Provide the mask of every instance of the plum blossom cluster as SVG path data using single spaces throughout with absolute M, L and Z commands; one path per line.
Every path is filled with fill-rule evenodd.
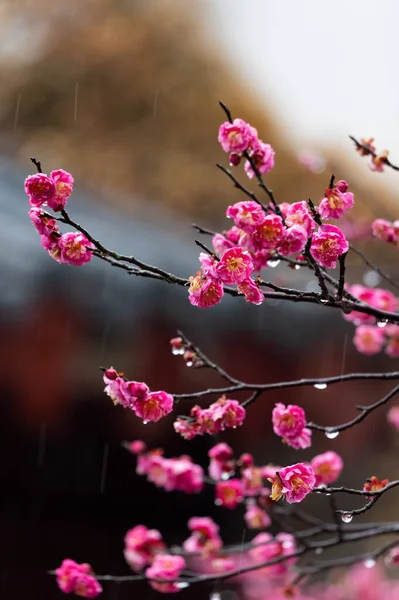
M 56 219 L 41 207 L 46 206 L 56 212 L 64 210 L 68 199 L 72 193 L 74 180 L 70 173 L 61 169 L 51 172 L 50 176 L 43 173 L 39 173 L 29 176 L 25 181 L 25 191 L 28 196 L 31 207 L 29 214 L 32 223 L 39 235 L 42 247 L 47 250 L 50 256 L 59 263 L 70 264 L 76 266 L 80 266 L 92 260 L 94 245 L 79 231 L 61 234 Z
M 267 174 L 274 166 L 274 150 L 269 144 L 265 143 L 259 139 L 257 130 L 240 118 L 238 118 L 231 122 L 224 122 L 219 129 L 218 139 L 224 151 L 229 153 L 229 161 L 231 166 L 238 166 L 245 154 L 247 159 L 244 166 L 245 171 L 249 178 L 253 178 L 255 174 L 254 167 L 259 174 Z
M 235 428 L 243 424 L 246 414 L 246 410 L 237 400 L 229 399 L 224 395 L 208 407 L 204 409 L 197 405 L 192 407 L 189 417 L 179 416 L 174 423 L 174 430 L 187 440 L 191 440 L 198 435 L 208 434 L 213 435 L 225 430 L 227 428 Z
M 120 405 L 124 407 L 133 410 L 138 417 L 142 419 L 144 423 L 153 422 L 157 422 L 172 411 L 174 402 L 173 396 L 164 391 L 151 391 L 145 383 L 141 382 L 127 380 L 122 373 L 117 372 L 112 366 L 104 371 L 103 377 L 105 385 L 104 391 L 111 399 L 114 405 Z
M 90 565 L 86 563 L 79 564 L 70 559 L 65 559 L 55 572 L 57 583 L 61 591 L 67 594 L 72 593 L 84 598 L 96 598 L 102 591 L 102 587 L 95 577 Z
M 352 322 L 356 327 L 355 335 L 352 341 L 359 352 L 368 355 L 374 355 L 384 350 L 388 356 L 395 358 L 399 356 L 399 327 L 394 324 L 389 324 L 385 321 L 378 321 L 372 316 L 355 310 L 350 313 L 343 315 L 346 320 Z M 398 298 L 390 291 L 380 288 L 370 288 L 357 283 L 351 286 L 346 286 L 346 290 L 353 296 L 362 302 L 374 308 L 385 311 L 394 312 L 398 309 Z
M 158 449 L 147 451 L 145 445 L 138 440 L 130 445 L 129 450 L 138 456 L 136 470 L 137 474 L 146 476 L 148 481 L 168 492 L 176 490 L 189 494 L 198 493 L 203 490 L 204 482 L 204 472 L 201 466 L 193 462 L 190 456 L 184 455 L 173 458 L 166 458 L 163 454 L 163 450 Z M 140 448 L 138 444 L 142 444 Z
M 258 281 L 252 277 L 272 263 L 275 256 L 293 256 L 300 260 L 305 260 L 303 254 L 308 244 L 308 250 L 315 261 L 323 267 L 334 268 L 339 257 L 348 251 L 349 245 L 342 231 L 335 225 L 322 223 L 321 219 L 327 220 L 342 217 L 354 204 L 353 194 L 347 191 L 349 185 L 344 181 L 339 181 L 334 185 L 326 189 L 324 197 L 314 215 L 305 201 L 281 204 L 278 208 L 278 215 L 272 205 L 266 208 L 254 201 L 239 202 L 227 208 L 226 216 L 234 221 L 234 225 L 229 230 L 215 234 L 212 241 L 215 254 L 200 253 L 201 270 L 195 276 L 190 278 L 189 299 L 193 305 L 203 308 L 212 306 L 220 302 L 224 294 L 224 285 L 236 285 L 239 293 L 244 295 L 246 301 L 258 305 L 265 300 Z

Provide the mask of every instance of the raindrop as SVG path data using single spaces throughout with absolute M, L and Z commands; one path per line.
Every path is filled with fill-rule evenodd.
M 333 431 L 327 431 L 325 432 L 325 436 L 329 439 L 334 439 L 338 437 L 339 435 L 339 431 L 335 431 L 331 430 Z
M 352 521 L 353 517 L 354 516 L 350 513 L 343 513 L 341 516 L 342 521 L 345 523 L 350 523 Z
M 236 425 L 232 427 L 232 429 L 236 429 L 238 427 Z
M 327 304 L 329 301 L 326 299 L 321 299 L 318 301 L 322 304 Z
M 327 388 L 327 384 L 325 383 L 316 383 L 318 384 L 314 384 L 314 388 L 321 390 L 323 390 Z
M 278 259 L 276 260 L 271 260 L 267 261 L 268 268 L 269 267 L 274 268 L 278 266 L 280 264 L 280 260 Z
M 224 480 L 228 480 L 233 473 L 232 471 L 228 472 L 223 472 L 221 475 L 221 479 Z
M 221 600 L 221 594 L 218 592 L 213 592 L 210 597 L 210 600 Z
M 149 423 L 148 422 L 147 420 L 143 420 L 143 424 L 145 425 Z
M 172 354 L 175 355 L 184 355 L 185 351 L 185 349 L 184 347 L 180 348 L 172 347 Z
M 327 492 L 326 494 L 325 492 L 325 496 L 331 496 L 331 493 Z
M 221 506 L 222 504 L 222 500 L 218 499 L 216 499 L 215 502 L 214 502 L 216 506 Z
M 187 367 L 191 367 L 193 366 L 193 362 L 192 360 L 188 360 L 187 362 L 186 360 L 186 365 Z
M 365 560 L 364 565 L 367 568 L 372 568 L 376 565 L 376 561 L 374 559 L 370 558 Z
M 378 327 L 383 328 L 387 325 L 388 321 L 389 320 L 379 320 L 381 321 L 377 321 L 377 323 L 376 323 Z
M 300 270 L 301 266 L 297 264 L 294 265 L 294 270 Z
M 176 587 L 178 587 L 180 589 L 188 588 L 190 584 L 188 583 L 190 582 L 183 581 L 181 582 L 176 583 Z
M 317 555 L 321 555 L 323 552 L 323 548 L 319 547 L 315 549 L 315 554 Z

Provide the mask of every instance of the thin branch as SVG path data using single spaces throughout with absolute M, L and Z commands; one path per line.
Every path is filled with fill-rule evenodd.
M 360 142 L 354 137 L 350 135 L 349 134 L 349 138 L 355 143 L 357 149 L 359 149 L 363 150 L 365 156 L 370 155 L 374 157 L 374 158 L 378 156 L 378 154 L 369 146 Z M 396 171 L 399 171 L 399 166 L 394 165 L 388 158 L 383 158 L 382 161 L 386 165 L 392 169 Z
M 307 424 L 307 427 L 314 430 L 322 431 L 328 433 L 334 433 L 342 431 L 350 428 L 364 420 L 371 412 L 384 405 L 396 395 L 399 391 L 399 385 L 397 385 L 385 396 L 371 405 L 365 406 L 357 405 L 356 408 L 361 413 L 351 420 L 343 424 L 335 426 L 322 426 L 315 424 L 311 422 Z
M 337 292 L 337 298 L 341 299 L 343 295 L 345 282 L 345 275 L 346 267 L 345 262 L 347 254 L 348 253 L 346 253 L 339 256 L 339 280 Z

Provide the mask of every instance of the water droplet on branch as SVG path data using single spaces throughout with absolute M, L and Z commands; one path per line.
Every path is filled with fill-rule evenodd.
M 316 389 L 323 390 L 327 388 L 327 384 L 325 383 L 316 383 L 318 384 L 314 384 L 314 388 Z
M 317 555 L 321 555 L 323 552 L 323 548 L 320 547 L 315 549 L 315 554 Z
M 326 430 L 325 435 L 328 439 L 334 439 L 338 437 L 339 436 L 339 432 L 337 431 L 327 431 Z
M 350 513 L 343 513 L 341 516 L 342 521 L 345 523 L 350 523 L 352 521 L 353 517 L 354 516 Z
M 365 560 L 364 565 L 367 568 L 372 568 L 376 565 L 376 561 L 374 559 L 370 558 Z
M 388 321 L 389 320 L 379 320 L 381 321 L 377 321 L 377 323 L 376 323 L 378 327 L 383 328 L 387 325 Z
M 190 584 L 188 583 L 190 582 L 178 582 L 177 584 L 176 582 L 176 587 L 180 588 L 178 589 L 183 589 L 188 588 Z
M 280 264 L 280 260 L 278 259 L 274 260 L 271 260 L 267 261 L 268 268 L 269 267 L 274 268 L 278 266 Z

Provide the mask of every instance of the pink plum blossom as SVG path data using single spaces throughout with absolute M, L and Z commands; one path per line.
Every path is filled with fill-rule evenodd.
M 371 171 L 378 172 L 382 172 L 384 171 L 384 167 L 389 154 L 389 150 L 383 150 L 383 151 L 376 155 L 375 156 L 371 155 L 370 158 L 369 165 L 368 165 Z
M 152 564 L 145 572 L 146 577 L 150 580 L 155 579 L 170 579 L 170 582 L 163 582 L 149 581 L 152 588 L 160 592 L 167 593 L 173 593 L 179 591 L 180 587 L 173 581 L 179 578 L 181 571 L 187 566 L 182 556 L 163 554 L 156 555 Z
M 236 226 L 245 232 L 251 234 L 255 232 L 258 226 L 259 226 L 265 221 L 266 215 L 261 205 L 253 201 L 243 201 L 227 207 L 226 216 L 233 219 Z
M 324 219 L 336 219 L 341 217 L 354 206 L 354 198 L 353 193 L 347 191 L 348 185 L 346 181 L 340 180 L 331 188 L 326 188 L 325 192 L 325 196 L 320 202 L 318 209 L 320 216 Z
M 353 342 L 358 352 L 368 355 L 373 355 L 379 353 L 382 349 L 385 339 L 385 335 L 383 330 L 377 326 L 369 325 L 359 325 L 356 329 L 355 335 L 353 339 Z
M 190 440 L 202 433 L 200 426 L 196 421 L 193 421 L 187 418 L 178 417 L 174 423 L 174 428 L 175 432 L 179 434 L 186 440 Z
M 216 254 L 221 255 L 224 251 L 229 249 L 235 246 L 235 244 L 229 240 L 225 236 L 220 233 L 217 233 L 213 236 L 212 241 L 212 245 L 214 250 Z
M 232 509 L 236 508 L 239 503 L 243 501 L 243 489 L 242 482 L 238 479 L 233 478 L 226 481 L 221 481 L 216 484 L 215 489 L 215 502 L 219 505 L 228 508 Z
M 307 233 L 304 227 L 300 225 L 295 225 L 284 229 L 283 233 L 283 237 L 278 248 L 279 253 L 284 256 L 288 256 L 291 254 L 300 254 L 304 250 L 308 238 Z
M 133 454 L 138 455 L 144 453 L 147 449 L 146 443 L 141 440 L 133 440 L 129 445 L 129 449 Z
M 273 258 L 273 251 L 263 249 L 257 250 L 253 252 L 250 251 L 251 256 L 253 264 L 253 271 L 256 273 L 260 273 L 261 270 L 268 267 L 268 261 Z
M 202 491 L 204 484 L 204 472 L 201 466 L 193 463 L 191 457 L 187 456 L 182 456 L 178 458 L 166 459 L 164 460 L 168 460 L 168 476 L 164 486 L 165 491 L 180 491 L 189 494 L 195 494 Z
M 310 248 L 310 252 L 315 260 L 322 266 L 329 268 L 335 268 L 338 257 L 346 253 L 349 249 L 349 245 L 344 235 L 337 226 L 327 224 L 319 227 L 319 230 L 313 234 L 312 241 Z
M 200 253 L 199 258 L 203 275 L 217 282 L 220 278 L 216 268 L 219 263 L 217 261 L 214 257 L 208 254 L 203 252 L 204 253 Z
M 271 520 L 268 514 L 261 508 L 256 504 L 248 503 L 244 518 L 248 528 L 251 529 L 263 529 L 267 527 L 271 524 Z
M 232 123 L 228 122 L 224 122 L 219 129 L 218 140 L 225 152 L 229 152 L 240 153 L 246 151 L 257 138 L 257 131 L 247 123 L 240 118 L 236 118 Z
M 168 414 L 173 411 L 173 402 L 174 404 L 173 396 L 164 391 L 154 391 L 141 398 L 136 399 L 133 406 L 135 412 L 137 416 L 147 422 L 151 421 L 156 422 Z
M 188 494 L 198 493 L 202 490 L 204 483 L 204 473 L 202 467 L 192 462 L 191 457 L 184 455 L 174 458 L 167 458 L 162 455 L 162 451 L 158 450 L 154 450 L 145 454 L 140 454 L 137 461 L 136 473 L 140 475 L 146 475 L 148 480 L 155 485 L 168 491 L 181 491 Z
M 398 305 L 398 299 L 390 291 L 379 288 L 368 288 L 360 284 L 354 284 L 354 285 L 346 287 L 347 291 L 362 302 L 378 309 L 390 312 L 395 312 Z M 356 324 L 365 323 L 375 323 L 375 317 L 357 311 L 353 311 L 349 314 L 344 314 L 344 318 Z
M 276 434 L 283 438 L 283 441 L 289 445 L 298 448 L 305 448 L 310 446 L 310 440 L 311 434 L 310 430 L 306 428 L 306 418 L 304 410 L 300 406 L 294 405 L 288 405 L 287 407 L 281 403 L 277 403 L 272 413 L 273 429 Z
M 55 193 L 49 198 L 47 202 L 49 207 L 55 211 L 59 211 L 65 208 L 68 199 L 73 191 L 73 186 L 74 180 L 73 176 L 69 173 L 61 169 L 50 172 L 50 176 L 53 181 L 55 185 Z
M 294 553 L 296 548 L 295 541 L 292 535 L 282 532 L 275 537 L 268 533 L 264 532 L 255 536 L 252 541 L 253 546 L 248 553 L 255 564 L 261 563 L 284 556 L 289 556 Z M 285 574 L 289 565 L 293 563 L 295 559 L 289 558 L 285 561 L 280 563 L 273 564 L 265 568 L 264 571 L 273 576 L 279 576 Z
M 126 408 L 131 408 L 131 404 L 129 400 L 129 395 L 127 391 L 125 379 L 117 373 L 115 369 L 112 368 L 105 370 L 103 378 L 106 385 L 104 391 L 110 398 L 115 406 L 119 404 Z
M 394 336 L 390 337 L 385 348 L 385 353 L 392 358 L 398 358 L 399 356 L 399 336 Z
M 396 546 L 390 550 L 386 556 L 384 561 L 386 566 L 391 567 L 398 567 L 399 565 L 399 546 Z
M 222 545 L 222 541 L 219 535 L 219 526 L 209 517 L 193 517 L 188 522 L 188 526 L 192 534 L 183 544 L 183 547 L 186 552 L 194 553 L 198 552 L 208 554 L 213 553 L 221 549 Z
M 241 474 L 242 487 L 244 496 L 256 496 L 261 494 L 263 490 L 263 477 L 261 468 L 252 465 L 242 469 Z
M 30 209 L 29 213 L 32 223 L 37 231 L 40 235 L 49 236 L 54 232 L 58 232 L 59 228 L 58 228 L 56 220 L 50 216 L 47 212 L 38 207 L 35 206 Z
M 70 559 L 65 559 L 59 568 L 55 570 L 58 587 L 65 593 L 72 593 L 72 592 L 81 597 L 88 598 L 96 598 L 102 591 L 102 587 L 93 574 L 90 565 L 85 563 L 79 564 Z
M 265 174 L 269 172 L 274 166 L 274 158 L 275 152 L 271 145 L 260 141 L 257 143 L 252 145 L 252 149 L 250 153 L 251 158 L 253 163 L 260 175 Z M 244 166 L 245 171 L 250 179 L 251 179 L 255 176 L 255 172 L 252 167 L 251 163 L 248 159 Z
M 395 429 L 399 431 L 399 404 L 398 406 L 394 406 L 390 408 L 387 414 L 387 419 L 390 424 L 394 426 Z
M 24 187 L 25 191 L 29 198 L 29 202 L 31 206 L 39 207 L 48 202 L 55 194 L 55 183 L 52 178 L 43 173 L 37 173 L 26 178 Z
M 213 420 L 220 423 L 222 430 L 225 428 L 235 428 L 243 424 L 246 414 L 245 408 L 236 400 L 227 399 L 224 395 L 210 406 Z
M 58 243 L 61 250 L 61 262 L 77 266 L 80 266 L 90 261 L 93 257 L 92 249 L 94 249 L 94 245 L 80 232 L 70 232 L 62 235 Z
M 254 241 L 259 245 L 259 248 L 266 249 L 277 249 L 283 238 L 283 232 L 284 228 L 282 218 L 278 215 L 267 215 L 263 223 L 258 226 L 253 236 Z
M 310 464 L 298 463 L 293 465 L 280 469 L 276 475 L 272 484 L 272 491 L 270 496 L 271 500 L 277 501 L 284 495 L 288 503 L 297 503 L 302 501 L 312 490 L 315 485 L 316 478 L 313 469 Z
M 398 245 L 399 239 L 399 232 L 398 227 L 395 227 L 394 224 L 384 219 L 379 218 L 379 219 L 374 220 L 371 226 L 373 235 L 382 241 Z
M 149 529 L 143 525 L 137 525 L 126 533 L 124 540 L 125 545 L 124 552 L 125 559 L 131 569 L 137 572 L 142 570 L 145 567 L 151 564 L 156 554 L 165 552 L 166 548 L 159 531 L 154 529 Z
M 338 478 L 343 468 L 343 460 L 335 451 L 328 451 L 314 457 L 311 462 L 312 467 L 315 475 L 316 480 L 315 485 L 319 487 L 322 483 L 327 485 L 335 482 Z
M 223 254 L 220 260 L 217 264 L 216 269 L 217 274 L 222 281 L 227 285 L 232 285 L 241 283 L 251 277 L 253 269 L 253 264 L 250 254 L 246 251 L 239 247 L 236 247 L 226 250 Z
M 215 281 L 210 278 L 204 277 L 199 273 L 197 273 L 196 277 L 190 277 L 189 296 L 189 300 L 192 305 L 202 308 L 205 308 L 213 306 L 219 303 L 224 295 L 223 284 Z
M 307 239 L 311 236 L 316 226 L 306 201 L 301 201 L 289 205 L 286 209 L 285 220 L 287 227 L 291 227 L 295 225 L 301 226 L 305 229 L 307 234 Z
M 211 448 L 211 450 L 207 453 L 210 459 L 210 463 L 208 469 L 209 476 L 216 481 L 226 478 L 234 469 L 234 463 L 231 459 L 233 455 L 232 447 L 225 443 L 219 443 Z
M 263 293 L 255 281 L 249 279 L 238 284 L 237 289 L 239 293 L 244 295 L 246 302 L 258 305 L 262 304 L 264 300 L 264 295 Z

